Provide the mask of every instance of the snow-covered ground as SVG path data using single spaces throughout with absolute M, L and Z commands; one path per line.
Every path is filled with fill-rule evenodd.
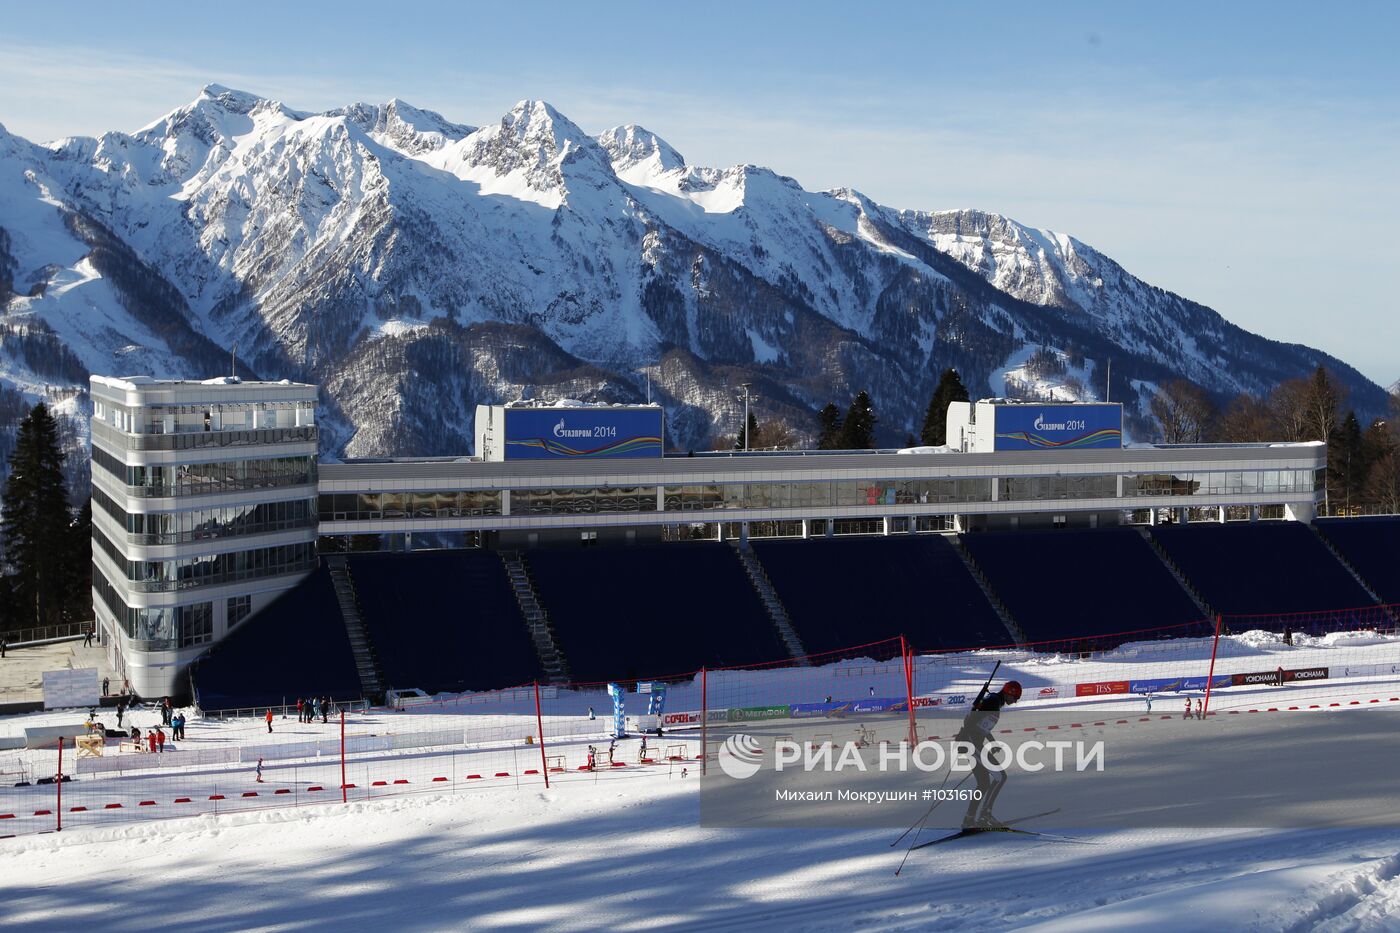
M 0 926 L 71 930 L 88 921 L 108 929 L 426 929 L 729 928 L 924 930 L 1388 930 L 1400 928 L 1400 830 L 1101 830 L 1077 834 L 1089 845 L 1020 837 L 979 837 L 915 852 L 900 877 L 892 831 L 724 829 L 701 826 L 696 732 L 676 729 L 648 750 L 655 763 L 641 764 L 637 739 L 618 743 L 616 768 L 605 768 L 604 708 L 597 694 L 546 694 L 544 716 L 552 787 L 544 788 L 531 692 L 493 700 L 471 697 L 403 712 L 373 710 L 348 716 L 346 736 L 367 744 L 346 757 L 347 805 L 340 802 L 339 754 L 315 754 L 318 743 L 339 743 L 339 726 L 275 717 L 270 738 L 263 720 L 193 720 L 181 751 L 231 756 L 231 760 L 169 768 L 166 756 L 126 755 L 131 771 L 83 776 L 64 786 L 64 807 L 81 800 L 89 810 L 64 814 L 64 832 L 0 839 Z M 1364 716 L 1400 693 L 1400 674 L 1377 672 L 1377 665 L 1400 664 L 1400 641 L 1372 635 L 1336 635 L 1286 646 L 1264 632 L 1222 639 L 1216 674 L 1328 666 L 1328 681 L 1219 689 L 1211 699 L 1219 714 L 1277 707 L 1282 715 Z M 1074 683 L 1203 675 L 1210 660 L 1209 638 L 1133 644 L 1089 660 L 1000 654 L 1004 676 L 1023 680 L 1029 709 L 1146 711 L 1144 697 L 1072 697 Z M 904 676 L 898 660 L 709 676 L 710 708 L 890 694 Z M 935 697 L 975 687 L 988 668 L 989 654 L 916 659 L 916 691 Z M 30 793 L 14 824 L 52 819 L 32 816 L 56 787 L 4 788 L 0 811 Z M 84 718 L 70 711 L 0 719 L 0 735 Z M 393 749 L 381 746 L 455 728 L 466 743 Z M 268 759 L 258 785 L 253 758 L 261 747 L 306 748 L 303 757 Z M 698 685 L 671 687 L 667 711 L 699 708 Z M 896 741 L 903 726 L 897 716 L 874 722 Z M 24 752 L 40 775 L 53 752 Z M 1164 694 L 1154 712 L 1176 712 L 1179 694 Z M 592 743 L 601 767 L 581 772 Z M 143 729 L 158 720 L 145 710 L 133 714 Z M 1049 684 L 1062 695 L 1033 700 Z

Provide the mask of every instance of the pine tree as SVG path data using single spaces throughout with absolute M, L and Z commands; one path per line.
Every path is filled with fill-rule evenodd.
M 873 449 L 875 445 L 875 426 L 878 420 L 874 410 L 872 401 L 866 391 L 862 390 L 853 400 L 844 419 L 841 430 L 839 448 L 848 450 L 865 449 Z
M 1354 412 L 1349 412 L 1334 432 L 1328 448 L 1328 463 L 1327 476 L 1329 501 L 1333 510 L 1345 510 L 1361 503 L 1366 476 L 1369 469 L 1362 430 Z
M 843 423 L 842 415 L 838 407 L 833 403 L 828 403 L 818 414 L 819 435 L 817 448 L 827 450 L 840 448 L 840 440 Z
M 0 498 L 4 518 L 0 525 L 5 560 L 14 595 L 14 625 L 46 625 L 60 622 L 65 605 L 71 602 L 74 566 L 70 512 L 63 474 L 64 457 L 58 440 L 57 423 L 41 401 L 20 424 L 10 462 L 10 473 Z
M 755 415 L 751 410 L 748 415 L 748 421 L 746 427 L 735 437 L 734 450 L 756 449 L 759 445 L 760 432 Z
M 956 369 L 948 368 L 943 371 L 929 403 L 920 436 L 922 444 L 932 446 L 941 446 L 946 444 L 946 420 L 948 406 L 955 401 L 970 401 L 970 396 Z

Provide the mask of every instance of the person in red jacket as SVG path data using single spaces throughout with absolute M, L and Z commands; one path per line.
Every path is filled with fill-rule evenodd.
M 156 753 L 157 747 L 157 738 L 154 730 L 148 730 L 147 739 L 150 753 Z
M 268 708 L 265 717 L 268 734 L 273 732 L 272 724 L 273 720 L 273 712 L 271 708 Z
M 158 727 L 157 728 L 155 735 L 157 747 L 157 751 L 163 753 L 165 741 L 165 734 L 162 728 Z

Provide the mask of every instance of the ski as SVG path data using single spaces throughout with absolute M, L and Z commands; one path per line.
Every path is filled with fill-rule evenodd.
M 910 851 L 953 840 L 988 832 L 1004 832 L 1043 836 L 1048 839 L 1054 838 L 1066 841 L 1082 841 L 1058 836 L 1015 828 L 1015 824 L 1021 823 L 1058 813 L 1061 808 L 1054 809 L 1009 820 L 998 828 L 970 828 L 961 830 L 952 834 L 912 846 Z

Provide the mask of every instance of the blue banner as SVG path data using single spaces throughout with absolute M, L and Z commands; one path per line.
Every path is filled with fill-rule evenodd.
M 663 410 L 659 407 L 652 409 L 598 407 L 562 409 L 540 408 L 505 408 L 505 460 L 554 459 L 653 458 L 663 456 Z
M 625 691 L 617 683 L 608 683 L 607 688 L 613 702 L 613 734 L 615 738 L 626 738 L 625 709 Z
M 1100 448 L 1122 448 L 1122 406 L 1117 404 L 1056 405 L 1052 404 L 995 405 L 995 451 Z
M 651 692 L 648 701 L 647 711 L 648 715 L 654 715 L 658 716 L 662 714 L 665 704 L 667 684 L 663 683 L 653 683 L 650 688 Z

